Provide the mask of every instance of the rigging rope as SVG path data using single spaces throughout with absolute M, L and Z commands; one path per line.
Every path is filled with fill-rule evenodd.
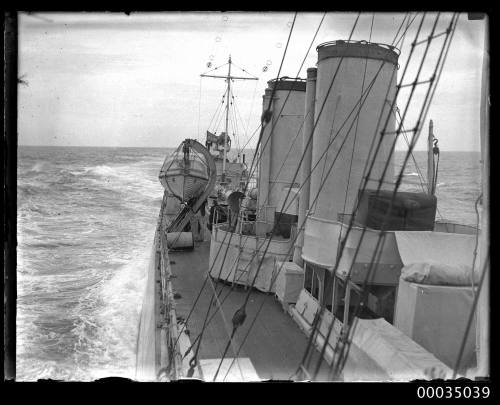
M 219 103 L 218 107 L 215 112 L 208 126 L 209 130 L 210 129 L 213 122 L 217 115 L 218 118 L 218 114 L 221 109 L 222 109 L 222 105 L 224 104 L 225 94 L 225 92 L 223 96 L 222 95 L 221 103 Z
M 250 121 L 252 114 L 254 106 L 254 103 L 258 85 L 260 80 L 256 80 L 255 83 L 254 89 L 252 97 L 251 106 L 246 123 L 247 133 L 249 132 L 250 125 Z
M 357 136 L 359 123 L 359 118 L 361 114 L 361 104 L 360 104 L 356 122 L 355 132 L 354 137 L 349 168 L 347 179 L 345 195 L 344 203 L 342 212 L 345 213 L 349 188 L 352 169 L 353 162 L 354 158 L 354 152 L 356 145 Z M 368 59 L 366 59 L 364 69 L 361 90 L 361 98 L 363 93 L 364 89 L 367 70 Z M 369 42 L 371 41 L 374 19 L 376 14 L 373 14 L 372 19 L 369 38 Z M 339 242 L 341 236 L 339 232 Z
M 248 293 L 243 304 L 241 308 L 243 312 L 247 304 L 254 285 L 263 263 L 263 259 L 260 261 Z M 323 111 L 326 101 L 331 90 L 336 77 L 343 59 L 343 56 L 340 61 L 334 76 L 332 80 L 326 96 L 322 106 L 318 115 L 315 125 L 316 126 Z M 267 239 L 268 241 L 266 248 L 262 256 L 265 257 L 276 228 L 276 225 L 272 231 L 270 237 Z M 305 155 L 303 152 L 300 162 L 299 162 L 293 179 L 292 184 L 294 183 L 300 168 L 302 160 L 303 160 Z M 356 19 L 350 35 L 349 40 L 351 38 L 358 21 L 360 13 L 359 12 Z M 279 215 L 281 216 L 283 212 L 284 205 L 289 197 L 290 193 L 290 189 L 289 189 L 281 210 Z M 308 144 L 313 139 L 310 135 Z M 308 145 L 303 149 L 307 150 Z M 312 132 L 314 132 L 314 128 Z
M 410 149 L 406 155 L 402 170 L 398 178 L 391 202 L 391 207 L 396 193 L 402 178 L 403 172 L 409 158 L 409 156 L 418 138 L 419 128 L 418 129 L 419 123 L 425 120 L 425 116 L 428 111 L 428 107 L 432 99 L 437 83 L 436 81 L 431 80 L 417 124 Z M 334 370 L 337 375 L 342 369 L 347 359 L 347 355 L 350 342 L 348 338 L 348 345 L 343 346 Z M 442 64 L 440 65 L 444 50 L 449 43 L 447 45 L 447 40 L 450 39 L 448 35 L 442 48 L 434 73 L 434 78 L 436 72 L 441 68 L 442 70 Z M 348 325 L 349 331 L 352 336 L 357 323 L 357 319 L 355 315 L 352 325 Z M 456 13 L 455 13 L 450 23 L 450 27 L 456 26 Z M 373 258 L 365 280 L 366 282 L 373 268 Z M 381 237 L 379 237 L 375 253 L 380 245 Z M 413 89 L 417 84 L 418 80 L 418 76 L 413 85 Z M 420 68 L 422 66 L 425 58 L 425 53 L 422 59 Z M 428 47 L 430 45 L 432 34 L 429 36 Z M 359 302 L 356 309 L 356 315 L 359 311 Z M 436 26 L 439 14 L 433 27 Z M 411 97 L 408 101 L 407 108 L 411 99 Z M 448 34 L 451 31 L 453 30 L 448 30 Z M 385 233 L 382 231 L 381 236 Z M 350 271 L 346 277 L 350 275 Z M 364 287 L 362 291 L 365 291 Z M 364 236 L 364 232 L 362 236 Z
M 205 286 L 207 280 L 216 261 L 215 259 L 211 268 L 207 274 L 205 278 L 204 282 L 190 311 L 188 318 L 191 316 Z M 285 48 L 284 52 L 278 73 L 278 77 L 279 77 L 285 56 L 286 55 L 289 42 L 293 29 L 297 13 L 295 13 L 293 22 L 290 31 L 288 39 L 286 48 Z M 259 142 L 262 136 L 262 132 L 265 126 L 261 122 L 261 130 L 259 140 Z M 250 175 L 245 187 L 244 191 L 245 193 L 248 186 L 251 176 Z M 267 111 L 265 112 L 269 113 L 272 97 L 271 98 Z M 226 249 L 226 254 L 224 255 L 223 262 L 224 263 L 227 255 L 228 249 Z M 252 165 L 253 165 L 256 155 L 255 153 L 252 159 Z M 229 242 L 230 243 L 234 233 L 231 232 Z M 219 273 L 219 278 L 222 271 L 223 265 L 222 264 Z M 219 254 L 221 249 L 217 250 L 216 259 Z M 227 236 L 227 232 L 221 245 L 222 246 Z M 273 88 L 273 95 L 275 90 Z
M 319 121 L 321 115 L 326 104 L 326 101 L 331 90 L 336 77 L 343 59 L 342 57 L 336 70 L 335 74 L 332 80 L 324 101 L 322 105 L 316 121 L 312 132 L 314 132 L 315 127 Z M 305 156 L 304 152 L 299 162 L 291 183 L 294 184 L 298 174 L 302 162 Z M 253 280 L 252 284 L 252 288 L 262 266 L 262 260 L 261 260 L 257 269 L 256 274 Z M 278 223 L 283 211 L 285 202 L 289 197 L 291 189 L 289 189 L 284 202 L 278 218 Z M 272 230 L 264 255 L 266 254 L 269 247 L 270 242 L 274 234 L 275 229 Z M 350 39 L 358 22 L 360 13 L 358 13 L 353 29 L 349 38 Z M 247 303 L 250 295 L 251 289 L 244 302 L 244 307 Z M 306 151 L 309 145 L 308 144 L 304 149 Z M 309 141 L 313 140 L 310 136 Z
M 372 165 L 368 168 L 370 159 L 368 159 L 365 168 L 364 173 L 365 185 L 361 188 L 365 190 L 369 176 L 373 168 L 373 163 L 378 153 L 379 147 L 382 141 L 382 137 L 380 137 L 372 163 Z M 336 269 L 338 266 L 342 251 L 343 251 L 347 238 L 352 228 L 354 220 L 353 216 L 351 216 L 351 220 L 345 236 L 341 243 L 340 251 L 337 257 L 336 263 L 332 273 L 335 274 Z M 315 324 L 315 327 L 310 335 L 307 348 L 306 349 L 302 363 L 304 363 L 308 355 L 309 349 L 311 348 L 313 339 L 314 339 L 317 327 Z M 384 104 L 382 106 L 377 125 L 375 129 L 375 134 L 377 134 L 383 114 Z M 413 52 L 411 51 L 400 82 L 402 83 L 406 73 L 407 68 Z M 325 304 L 323 303 L 315 318 L 316 324 L 324 310 Z M 375 143 L 376 136 L 373 136 L 368 156 L 371 156 Z M 393 104 L 397 98 L 399 90 L 398 86 L 393 102 Z M 389 115 L 387 115 L 384 130 L 387 126 L 389 121 Z M 390 90 L 390 84 L 387 89 L 386 99 Z M 329 335 L 331 332 L 331 328 L 333 328 L 333 321 L 330 325 Z M 421 27 L 423 20 L 417 33 L 417 38 Z M 329 286 L 333 281 L 333 276 L 330 280 Z M 396 74 L 396 69 L 394 69 L 392 75 Z M 333 307 L 332 313 L 336 312 Z M 357 206 L 353 211 L 354 213 L 357 208 Z M 402 25 L 404 24 L 405 18 L 402 23 Z M 366 176 L 367 171 L 368 169 L 368 176 Z M 298 370 L 300 372 L 300 364 Z M 392 83 L 392 77 L 390 81 Z
M 355 317 L 352 324 L 343 326 L 348 329 L 346 333 L 347 339 L 346 344 L 342 345 L 337 361 L 333 363 L 331 369 L 336 377 L 338 376 L 347 359 L 347 355 L 343 354 L 348 352 L 350 345 L 350 341 L 349 337 L 353 333 L 357 322 Z M 409 96 L 407 102 L 403 116 L 405 117 L 418 82 L 422 67 L 426 57 L 431 41 L 429 40 L 426 47 Z M 384 226 L 383 226 L 378 238 L 377 242 L 363 286 L 363 292 L 365 291 L 369 276 L 374 267 L 376 257 L 379 253 L 380 241 L 385 238 Z M 410 147 L 402 166 L 400 173 L 396 182 L 391 201 L 390 206 L 385 217 L 387 219 L 393 204 L 396 193 L 402 178 L 407 161 L 414 145 L 414 142 Z M 386 162 L 381 178 L 384 178 L 388 165 L 389 160 L 393 153 L 397 140 L 397 136 L 395 136 L 390 152 L 390 155 Z M 414 130 L 413 140 L 416 142 L 418 131 L 419 123 L 422 116 L 423 108 Z M 363 232 L 357 248 L 353 264 L 356 259 L 358 251 L 366 231 L 366 227 L 363 227 Z M 435 29 L 439 18 L 439 13 L 433 25 L 431 34 L 428 38 L 432 38 Z M 381 139 L 377 145 L 377 151 L 372 162 L 369 172 L 370 174 L 381 143 Z M 346 284 L 349 283 L 353 265 L 351 266 L 346 277 Z M 356 316 L 359 312 L 361 301 L 359 301 L 355 311 Z M 365 177 L 365 184 L 363 189 L 365 189 L 370 176 Z M 400 122 L 397 133 L 401 133 L 402 122 Z M 381 187 L 382 183 L 380 180 L 377 189 L 377 195 Z M 386 124 L 381 134 L 384 133 L 387 127 L 388 120 L 386 120 Z M 397 89 L 399 91 L 403 82 L 403 77 Z M 425 18 L 425 13 L 421 21 L 420 28 Z M 416 40 L 412 44 L 412 51 L 413 51 Z M 416 38 L 418 39 L 420 29 L 418 30 Z M 424 101 L 424 107 L 427 100 L 427 96 Z M 430 86 L 426 96 L 429 95 Z M 437 70 L 439 64 L 435 65 Z M 405 71 L 409 64 L 406 64 Z
M 280 65 L 278 72 L 278 78 L 281 71 L 288 48 L 290 40 L 293 30 L 297 16 L 297 12 L 295 12 L 294 17 L 287 41 L 286 45 Z M 272 100 L 277 87 L 278 86 L 274 86 L 269 102 L 269 104 L 264 117 L 269 116 Z M 227 352 L 228 346 L 227 346 L 223 353 L 222 357 L 216 372 L 214 376 L 214 381 L 215 381 L 223 361 Z M 232 335 L 228 344 L 230 343 L 234 334 L 239 326 L 238 323 L 233 322 L 233 331 Z M 263 130 L 265 127 L 265 123 L 263 123 L 259 139 L 260 142 L 262 136 Z M 245 314 L 245 307 L 248 300 L 248 296 L 242 308 L 243 314 Z M 254 160 L 253 158 L 251 168 Z M 246 192 L 246 186 L 245 189 Z M 244 322 L 244 316 L 243 319 Z

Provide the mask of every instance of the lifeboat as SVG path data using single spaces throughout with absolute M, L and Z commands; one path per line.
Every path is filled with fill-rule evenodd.
M 205 190 L 209 181 L 209 167 L 204 157 L 197 152 L 193 144 L 194 140 L 186 140 L 181 145 L 174 153 L 165 160 L 159 175 L 159 179 L 164 188 L 171 194 L 184 203 L 200 196 Z

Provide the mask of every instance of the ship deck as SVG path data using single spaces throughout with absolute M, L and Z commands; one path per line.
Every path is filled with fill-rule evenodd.
M 233 347 L 227 351 L 225 358 L 234 358 L 236 352 L 238 358 L 249 358 L 260 379 L 267 380 L 290 380 L 300 363 L 307 345 L 307 338 L 273 295 L 252 290 L 246 309 L 247 316 L 245 322 L 237 331 L 233 340 Z M 173 289 L 176 294 L 176 312 L 178 318 L 186 319 L 202 287 L 208 269 L 210 246 L 210 242 L 197 243 L 193 251 L 169 251 L 171 265 Z M 222 311 L 217 311 L 218 303 L 212 306 L 209 317 L 216 314 L 205 329 L 198 354 L 198 360 L 220 359 L 228 342 L 232 327 L 231 320 L 235 311 L 242 306 L 248 291 L 237 286 L 231 290 L 230 285 L 212 280 L 214 288 L 220 293 L 219 300 Z M 210 280 L 205 284 L 198 301 L 186 324 L 192 343 L 202 330 L 213 291 Z M 323 362 L 319 375 L 320 379 L 326 379 L 328 366 Z M 319 359 L 319 353 L 314 349 L 312 365 Z M 255 315 L 264 301 L 262 309 L 254 323 Z M 236 362 L 232 368 L 239 370 Z M 244 340 L 244 346 L 239 349 Z

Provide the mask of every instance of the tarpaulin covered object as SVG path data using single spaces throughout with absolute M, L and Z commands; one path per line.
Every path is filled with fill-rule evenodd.
M 455 366 L 472 306 L 473 296 L 471 287 L 427 285 L 408 282 L 402 279 L 399 284 L 394 325 L 413 340 L 432 353 L 440 360 L 451 368 Z M 464 349 L 461 366 L 466 367 L 473 366 L 475 359 L 475 330 L 476 320 L 474 316 Z
M 374 190 L 364 190 L 359 196 L 359 208 L 356 214 L 356 221 L 361 224 L 373 229 L 419 231 L 433 230 L 437 204 L 437 200 L 435 196 L 422 193 L 401 192 L 397 192 L 393 200 L 393 192 L 388 190 L 379 190 L 378 193 Z
M 450 367 L 454 367 L 460 348 L 473 302 L 473 292 L 471 286 L 471 271 L 475 241 L 475 235 L 456 234 L 440 232 L 394 232 L 399 252 L 404 266 L 399 284 L 394 325 Z M 475 359 L 475 334 L 470 332 L 466 340 L 463 357 L 462 367 L 471 367 Z M 475 318 L 470 330 L 475 331 Z
M 401 277 L 405 281 L 431 285 L 470 286 L 473 281 L 476 286 L 480 279 L 480 275 L 478 271 L 472 273 L 472 265 L 449 265 L 441 263 L 429 262 L 425 263 L 413 263 L 403 267 Z
M 419 232 L 405 231 L 396 231 L 395 236 L 400 256 L 404 266 L 414 263 L 439 263 L 450 266 L 472 265 L 474 247 L 475 245 L 475 236 L 466 234 L 458 234 L 439 232 L 423 231 Z

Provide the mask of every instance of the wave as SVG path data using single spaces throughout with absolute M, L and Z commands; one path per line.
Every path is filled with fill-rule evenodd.
M 135 370 L 135 350 L 137 330 L 146 278 L 146 271 L 150 257 L 154 257 L 154 250 L 143 249 L 130 260 L 124 260 L 121 256 L 110 260 L 119 264 L 111 276 L 104 280 L 98 290 L 94 290 L 82 298 L 78 309 L 79 317 L 72 332 L 76 335 L 76 341 L 73 348 L 76 360 L 81 364 L 81 359 L 85 359 L 89 377 L 96 378 L 115 376 L 134 378 Z
M 409 173 L 405 173 L 404 176 L 407 177 L 414 177 L 414 176 L 418 177 L 420 176 L 419 173 L 413 172 Z
M 33 184 L 18 184 L 18 191 L 22 194 L 20 195 L 28 196 L 32 196 L 38 193 L 44 189 L 46 189 L 44 187 L 32 185 Z
M 27 247 L 34 248 L 38 248 L 55 249 L 61 247 L 72 247 L 81 245 L 81 243 L 77 243 L 57 242 L 35 242 L 33 243 L 26 243 L 25 246 Z
M 123 174 L 121 173 L 117 170 L 116 169 L 106 165 L 97 165 L 99 166 L 88 167 L 84 168 L 84 173 L 88 173 L 93 174 L 99 176 L 106 177 L 113 176 L 118 177 Z
M 37 173 L 46 172 L 49 165 L 46 161 L 39 161 L 41 162 L 36 162 L 32 167 L 32 168 L 28 170 L 28 173 L 32 172 L 33 173 Z

